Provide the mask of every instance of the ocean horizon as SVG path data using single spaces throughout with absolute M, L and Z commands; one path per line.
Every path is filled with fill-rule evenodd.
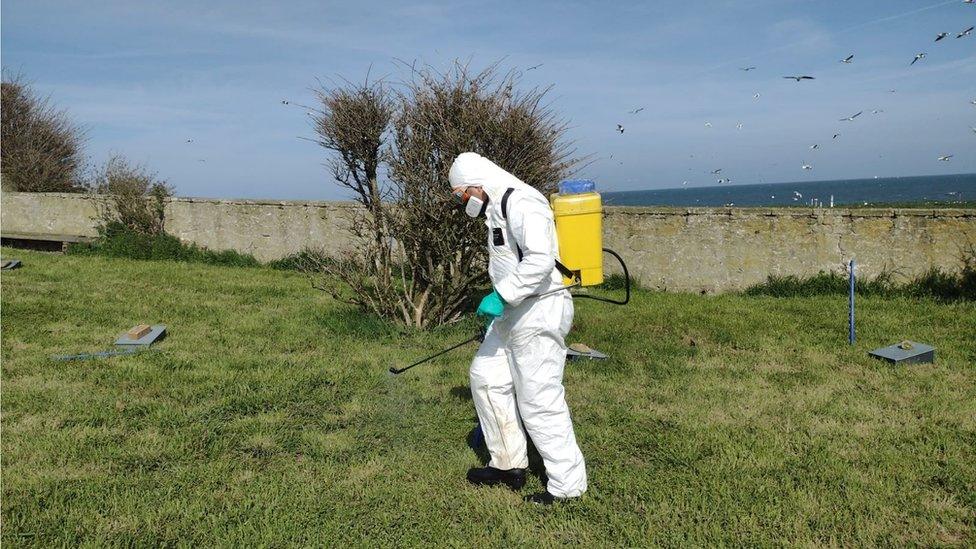
M 772 183 L 669 188 L 646 190 L 601 192 L 605 205 L 628 206 L 675 206 L 679 207 L 750 206 L 807 206 L 814 204 L 841 206 L 904 203 L 931 203 L 950 204 L 976 201 L 976 173 L 965 174 L 829 180 L 821 181 Z

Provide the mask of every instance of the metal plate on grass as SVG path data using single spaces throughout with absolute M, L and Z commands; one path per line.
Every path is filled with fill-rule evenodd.
M 934 354 L 935 348 L 926 344 L 909 341 L 905 341 L 890 346 L 879 348 L 869 352 L 870 356 L 895 364 L 933 363 L 935 358 Z
M 603 360 L 607 358 L 607 355 L 601 352 L 583 345 L 572 345 L 567 350 L 567 359 L 573 360 L 582 358 Z
M 161 339 L 165 336 L 166 326 L 161 324 L 153 325 L 148 333 L 137 339 L 130 338 L 127 334 L 123 334 L 115 341 L 115 345 L 126 346 L 146 346 L 150 345 L 156 341 Z

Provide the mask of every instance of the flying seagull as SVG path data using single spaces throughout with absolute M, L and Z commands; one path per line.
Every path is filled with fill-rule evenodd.
M 722 172 L 722 168 L 721 168 L 714 170 L 710 173 L 715 174 L 720 174 L 718 173 Z
M 976 27 L 972 26 L 970 26 L 970 27 L 963 31 L 958 34 L 957 34 L 956 38 L 961 38 L 967 36 L 969 36 Z
M 187 138 L 186 143 L 192 143 L 193 141 L 193 139 L 188 139 Z
M 753 97 L 756 101 L 757 100 L 760 98 L 760 93 L 758 92 L 753 95 Z
M 628 111 L 629 114 L 636 114 L 644 110 L 644 107 L 640 107 L 636 109 L 631 111 Z
M 915 64 L 918 60 L 922 59 L 927 55 L 923 52 L 919 52 L 921 53 L 916 54 L 913 60 L 910 64 L 910 66 Z
M 841 135 L 839 133 L 835 133 L 835 135 L 834 133 L 832 139 L 836 139 L 836 138 Z
M 800 167 L 804 170 L 812 170 L 813 166 L 808 164 L 804 164 Z
M 783 76 L 784 79 L 793 79 L 797 82 L 800 82 L 802 80 L 811 80 L 815 79 L 815 78 L 811 76 L 801 75 L 798 75 L 794 76 Z
M 841 63 L 850 64 L 852 63 L 854 56 L 854 54 L 850 55 L 844 59 L 840 60 Z
M 543 67 L 543 63 L 541 63 L 527 68 L 526 71 L 528 71 L 540 68 L 542 65 Z
M 872 114 L 878 114 L 884 112 L 884 110 L 882 109 L 873 109 L 872 112 Z
M 625 129 L 621 124 L 617 124 L 616 127 L 616 131 L 617 131 L 622 134 L 623 132 L 624 134 Z
M 943 155 L 938 158 L 939 161 L 948 161 L 955 155 L 950 155 L 952 154 L 948 155 Z
M 839 121 L 852 121 L 857 117 L 863 113 L 863 111 L 859 111 L 859 112 L 850 116 L 845 118 L 839 119 Z
M 740 67 L 740 70 L 747 72 L 753 70 L 757 68 L 754 66 L 750 66 L 748 67 Z
M 712 124 L 710 122 L 706 121 L 704 124 L 705 127 L 712 127 Z
M 972 99 L 970 103 L 974 105 L 976 105 L 976 99 Z
M 811 150 L 815 150 L 819 149 L 819 144 L 814 144 L 809 147 Z
M 741 122 L 736 124 L 736 128 L 737 130 L 741 130 L 743 126 L 743 125 Z
M 732 181 L 728 178 L 722 178 L 717 180 L 717 183 L 721 184 L 724 183 L 729 183 Z
M 950 34 L 947 32 L 940 32 L 937 36 L 935 40 L 935 42 L 937 42 L 947 37 Z
M 976 127 L 970 127 L 973 132 L 976 133 Z

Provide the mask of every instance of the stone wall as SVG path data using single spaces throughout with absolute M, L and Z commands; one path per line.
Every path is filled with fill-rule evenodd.
M 268 261 L 296 253 L 307 247 L 321 248 L 332 255 L 349 248 L 351 242 L 347 229 L 349 216 L 355 211 L 353 203 L 240 200 L 220 200 L 189 198 L 172 198 L 167 204 L 165 210 L 165 230 L 183 240 L 217 250 L 232 249 L 251 254 L 261 261 Z
M 621 253 L 631 271 L 645 286 L 669 290 L 714 292 L 742 288 L 763 280 L 770 274 L 812 275 L 822 270 L 841 270 L 848 259 L 856 258 L 861 275 L 873 276 L 887 269 L 906 279 L 936 266 L 953 271 L 960 266 L 960 255 L 968 246 L 976 246 L 976 209 L 901 209 L 719 208 L 663 208 L 607 207 L 604 222 L 604 245 Z M 166 230 L 183 240 L 213 249 L 234 249 L 252 254 L 262 261 L 283 257 L 312 245 L 334 254 L 351 246 L 345 227 L 354 207 L 351 203 L 172 198 L 166 205 Z M 3 193 L 0 205 L 1 233 L 39 233 L 84 236 L 95 235 L 96 197 L 71 194 Z
M 645 286 L 663 289 L 710 292 L 743 288 L 762 281 L 769 275 L 811 275 L 822 271 L 844 271 L 847 262 L 854 257 L 860 275 L 872 277 L 884 271 L 894 272 L 896 278 L 907 279 L 936 267 L 954 271 L 961 267 L 960 255 L 971 246 L 976 246 L 976 209 L 893 209 L 727 208 L 718 209 L 632 208 L 608 208 L 604 223 L 604 245 L 624 256 L 630 270 Z

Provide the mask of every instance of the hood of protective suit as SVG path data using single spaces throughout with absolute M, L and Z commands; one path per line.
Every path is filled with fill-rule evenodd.
M 466 152 L 459 155 L 454 161 L 449 172 L 449 180 L 452 188 L 467 186 L 479 186 L 488 194 L 490 201 L 499 204 L 505 191 L 509 188 L 514 188 L 522 190 L 548 204 L 548 200 L 538 191 L 503 169 L 490 160 L 476 153 Z

